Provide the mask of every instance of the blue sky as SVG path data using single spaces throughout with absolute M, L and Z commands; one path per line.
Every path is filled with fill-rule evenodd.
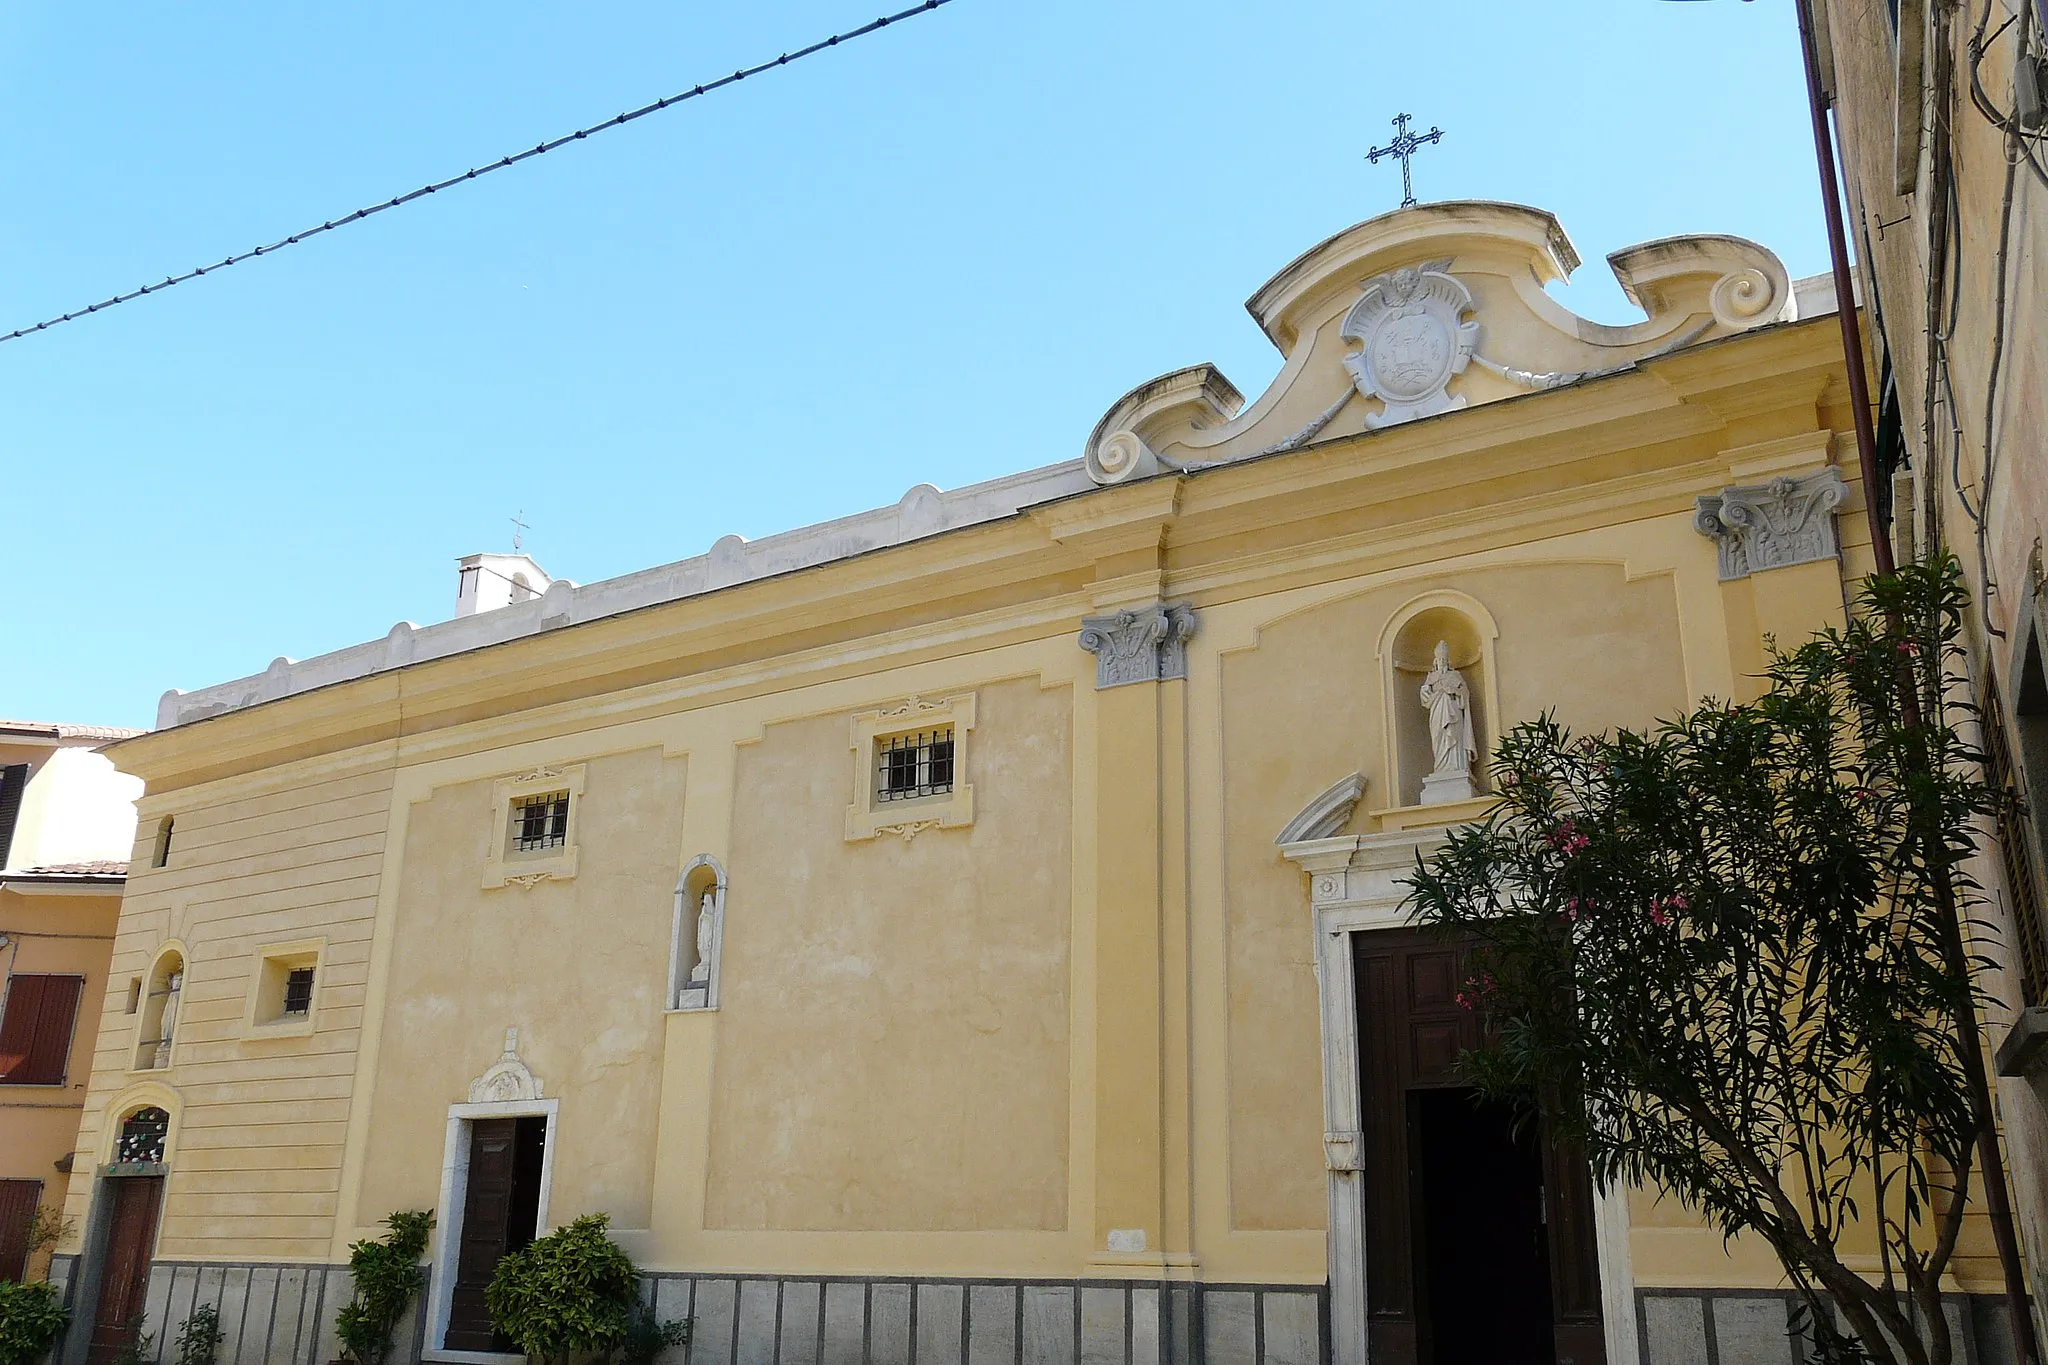
M 307 244 L 0 349 L 0 565 L 11 588 L 0 660 L 0 716 L 146 726 L 165 687 L 194 688 L 453 614 L 457 555 L 508 546 L 511 515 L 524 509 L 528 549 L 553 574 L 587 582 L 701 552 L 723 533 L 757 536 L 893 501 L 919 481 L 949 487 L 1074 456 L 1106 406 L 1145 378 L 1206 359 L 1254 394 L 1279 366 L 1241 301 L 1306 245 L 1399 202 L 1399 169 L 1363 161 L 1404 109 L 1447 135 L 1415 160 L 1419 196 L 1528 202 L 1557 212 L 1588 264 L 1561 297 L 1602 321 L 1632 315 L 1600 259 L 1621 246 L 1678 232 L 1735 232 L 1772 246 L 1797 276 L 1826 268 L 1791 6 L 1618 0 L 1225 3 L 1221 0 L 959 0 L 912 23 Z M 0 332 L 256 244 L 874 17 L 870 0 L 769 3 L 83 5 L 0 1 Z

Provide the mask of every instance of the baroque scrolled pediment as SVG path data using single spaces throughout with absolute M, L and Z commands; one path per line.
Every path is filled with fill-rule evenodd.
M 1617 327 L 1577 317 L 1544 290 L 1577 269 L 1578 256 L 1555 217 L 1542 210 L 1504 203 L 1456 202 L 1407 207 L 1361 223 L 1320 243 L 1277 273 L 1246 305 L 1285 362 L 1267 391 L 1249 403 L 1213 365 L 1194 365 L 1136 387 L 1113 406 L 1092 432 L 1085 453 L 1087 474 L 1100 485 L 1197 469 L 1381 429 L 1511 397 L 1557 389 L 1628 369 L 1640 361 L 1787 318 L 1793 311 L 1792 282 L 1775 254 L 1745 239 L 1711 234 L 1663 239 L 1615 251 L 1607 260 L 1625 295 L 1646 314 L 1641 322 Z

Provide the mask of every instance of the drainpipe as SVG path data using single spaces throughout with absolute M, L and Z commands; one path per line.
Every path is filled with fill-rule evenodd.
M 1880 495 L 1875 433 L 1860 325 L 1846 239 L 1840 185 L 1808 0 L 1793 0 L 1797 12 L 1828 241 L 1866 509 L 1872 532 L 1872 546 L 1878 574 L 1889 575 L 1896 570 L 1888 522 L 1880 524 L 1876 515 Z

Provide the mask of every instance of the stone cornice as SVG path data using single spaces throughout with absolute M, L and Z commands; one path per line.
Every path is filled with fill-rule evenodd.
M 1826 318 L 1758 330 L 1648 362 L 1611 377 L 1208 470 L 1087 491 L 1008 516 L 855 556 L 370 674 L 114 744 L 107 753 L 157 792 L 344 751 L 414 752 L 428 734 L 546 713 L 573 729 L 603 715 L 689 705 L 1022 640 L 1071 637 L 1080 617 L 1108 606 L 1096 591 L 1105 555 L 1153 555 L 1157 595 L 1209 602 L 1541 538 L 1565 530 L 1689 510 L 1694 497 L 1733 482 L 1727 416 L 1746 421 L 1741 394 L 1790 374 L 1794 391 L 1839 370 L 1839 340 Z

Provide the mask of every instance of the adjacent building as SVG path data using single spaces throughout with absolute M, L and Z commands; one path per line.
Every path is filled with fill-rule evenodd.
M 1282 364 L 1253 400 L 1207 364 L 1141 383 L 1112 404 L 1075 458 L 948 493 L 920 484 L 893 506 L 587 586 L 474 556 L 455 618 L 162 701 L 158 728 L 112 750 L 147 785 L 67 1206 L 77 1225 L 57 1264 L 76 1316 L 61 1361 L 110 1359 L 137 1315 L 166 1335 L 201 1301 L 219 1304 L 232 1361 L 327 1362 L 349 1245 L 396 1209 L 435 1211 L 428 1289 L 400 1348 L 406 1360 L 509 1361 L 481 1295 L 503 1251 L 584 1213 L 606 1212 L 662 1314 L 694 1319 L 689 1365 L 1383 1365 L 1455 1339 L 1480 1357 L 1627 1364 L 1788 1359 L 1785 1288 L 1775 1258 L 1639 1191 L 1595 1191 L 1584 1173 L 1459 1102 L 1456 952 L 1409 932 L 1399 878 L 1422 850 L 1487 805 L 1484 755 L 1506 726 L 1549 709 L 1573 727 L 1643 726 L 1704 698 L 1754 695 L 1766 645 L 1841 619 L 1846 583 L 1872 566 L 1833 292 L 1732 236 L 1668 238 L 1608 257 L 1643 321 L 1612 327 L 1572 316 L 1544 290 L 1579 265 L 1560 223 L 1532 207 L 1457 202 L 1408 208 L 1342 230 L 1284 266 L 1248 302 Z M 1982 1227 L 1956 1262 L 1955 1309 L 1979 1362 L 2008 1360 Z M 1461 1199 L 1483 1185 L 1503 1213 L 1453 1237 Z
M 0 961 L 6 969 L 0 991 L 0 1279 L 19 1279 L 43 1270 L 49 1248 L 31 1256 L 31 1227 L 41 1209 L 46 1220 L 60 1215 L 70 1187 L 73 1153 L 107 987 L 107 975 L 142 782 L 119 772 L 97 748 L 140 731 L 0 720 Z
M 2048 828 L 2048 666 L 2044 666 L 2043 538 L 2048 529 L 2048 138 L 2048 29 L 2041 0 L 1809 0 L 1823 89 L 1832 102 L 1848 199 L 1848 233 L 1860 274 L 1884 476 L 1878 511 L 1901 562 L 1944 548 L 1958 556 L 1972 589 L 1970 666 L 1988 763 L 2030 807 L 2001 822 L 1981 877 L 1994 893 L 1982 950 L 2001 966 L 1990 974 L 2001 1117 L 2008 1144 L 2017 1219 L 2032 1265 L 2037 1318 L 2048 1284 L 2037 1272 L 2048 1252 L 2048 923 L 2043 831 Z

